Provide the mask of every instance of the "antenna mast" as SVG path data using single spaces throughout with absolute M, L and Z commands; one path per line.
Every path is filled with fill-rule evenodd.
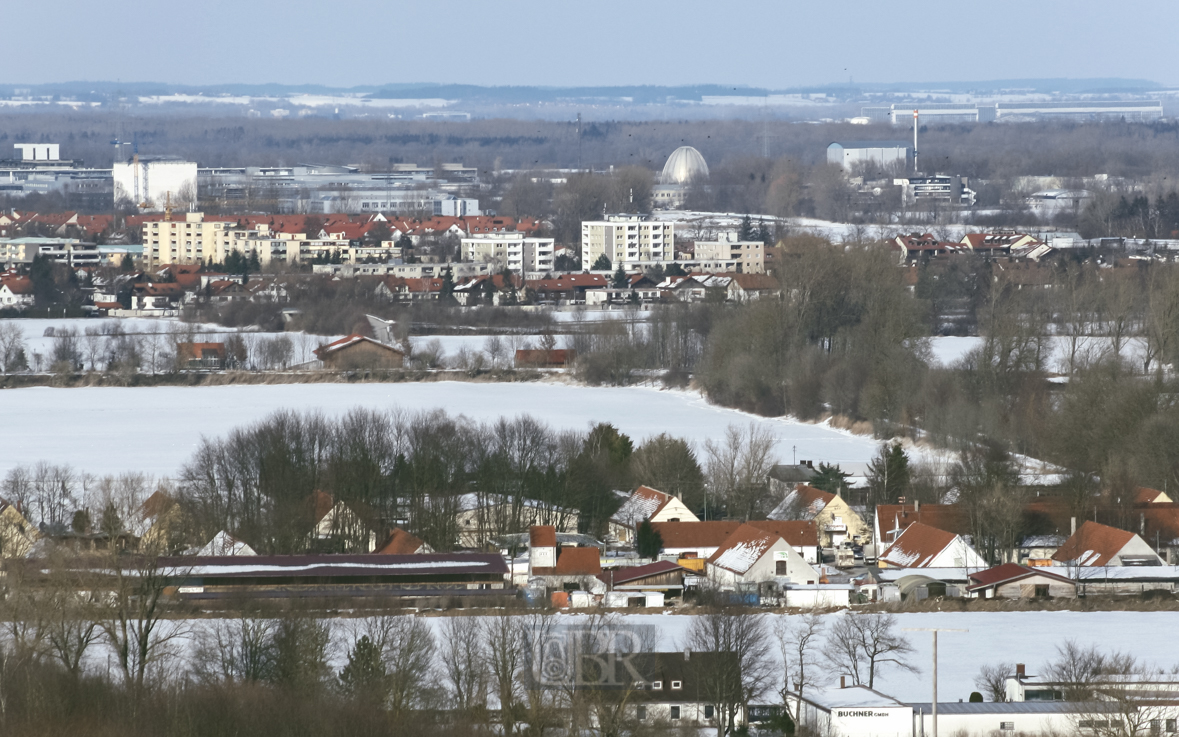
M 919 113 L 918 109 L 914 109 L 913 114 L 913 138 L 914 142 L 913 147 L 914 172 L 915 174 L 919 172 L 918 165 L 918 139 Z

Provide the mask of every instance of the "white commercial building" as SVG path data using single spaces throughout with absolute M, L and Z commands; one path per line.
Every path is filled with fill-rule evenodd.
M 171 206 L 178 209 L 185 209 L 197 202 L 197 163 L 170 158 L 141 158 L 136 161 L 114 162 L 112 170 L 115 204 L 125 199 L 144 210 L 161 210 L 170 202 Z
M 638 262 L 666 263 L 674 260 L 674 223 L 648 220 L 644 216 L 623 214 L 609 216 L 604 221 L 587 221 L 582 223 L 582 270 L 590 270 L 600 257 L 604 256 L 609 260 L 611 269 L 625 268 Z
M 547 273 L 554 269 L 555 240 L 551 238 L 528 237 L 522 232 L 499 232 L 485 234 L 461 239 L 462 260 L 467 262 L 492 263 L 520 274 Z
M 846 141 L 830 143 L 827 150 L 827 164 L 840 166 L 849 171 L 857 165 L 873 163 L 885 168 L 894 167 L 907 168 L 912 159 L 912 149 L 909 143 L 898 141 Z

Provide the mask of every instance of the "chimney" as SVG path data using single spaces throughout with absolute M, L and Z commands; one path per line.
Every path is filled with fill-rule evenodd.
M 1076 531 L 1076 517 L 1070 517 L 1070 535 L 1075 535 Z
M 1016 663 L 1016 678 L 1021 680 L 1026 677 L 1026 669 L 1025 664 L 1021 663 Z
M 840 688 L 842 689 L 846 688 L 846 676 L 841 676 L 840 679 Z
M 684 660 L 689 662 L 690 658 L 690 650 L 689 648 L 685 648 L 683 652 Z

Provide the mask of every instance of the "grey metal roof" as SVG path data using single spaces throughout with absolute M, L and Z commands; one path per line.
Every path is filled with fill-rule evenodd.
M 902 141 L 876 141 L 854 140 L 852 141 L 840 141 L 832 142 L 828 147 L 837 146 L 845 149 L 884 148 L 907 148 L 912 144 Z
M 1117 710 L 1117 704 L 1110 702 L 1025 701 L 1027 702 L 938 702 L 938 711 L 940 715 L 961 714 L 1084 714 L 1113 712 Z M 927 714 L 931 712 L 931 702 L 908 703 L 916 711 L 920 709 Z

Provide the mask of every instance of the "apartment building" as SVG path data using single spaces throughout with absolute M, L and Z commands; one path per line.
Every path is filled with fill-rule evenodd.
M 589 271 L 603 254 L 610 262 L 611 268 L 625 267 L 636 262 L 670 262 L 674 260 L 674 223 L 648 220 L 644 215 L 610 215 L 604 221 L 587 221 L 582 223 L 582 268 Z
M 493 263 L 500 267 L 505 267 L 515 273 L 524 274 L 543 274 L 553 271 L 554 264 L 555 241 L 551 238 L 527 237 L 523 232 L 494 232 L 461 239 L 462 261 L 480 263 Z
M 225 254 L 232 250 L 230 246 L 231 233 L 237 222 L 229 219 L 208 218 L 201 212 L 184 213 L 184 220 L 152 220 L 143 223 L 144 268 L 150 269 L 162 264 L 181 264 L 196 263 L 202 260 L 222 261 Z
M 719 234 L 717 241 L 698 241 L 694 243 L 694 258 L 698 261 L 733 263 L 737 273 L 766 273 L 766 246 L 760 241 L 739 241 L 737 231 L 729 231 Z

